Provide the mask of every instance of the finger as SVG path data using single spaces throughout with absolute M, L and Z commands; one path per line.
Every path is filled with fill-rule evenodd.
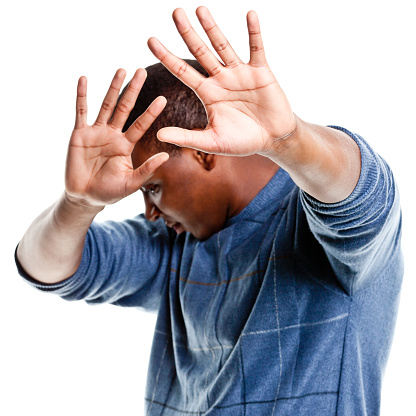
M 266 59 L 264 51 L 263 43 L 260 30 L 260 25 L 259 20 L 257 15 L 254 11 L 250 11 L 247 15 L 247 25 L 249 36 L 250 58 L 250 64 L 254 66 L 262 66 L 266 64 Z
M 207 71 L 210 76 L 218 74 L 221 70 L 223 66 L 209 49 L 192 27 L 183 9 L 178 8 L 173 13 L 173 19 L 177 29 L 191 53 Z
M 95 124 L 100 125 L 107 124 L 110 119 L 117 101 L 120 91 L 122 85 L 125 79 L 126 73 L 124 69 L 118 69 L 111 83 L 108 91 L 104 99 L 97 118 Z
M 172 74 L 174 75 L 189 87 L 196 91 L 206 78 L 184 61 L 174 55 L 159 41 L 155 38 L 151 37 L 148 42 L 148 45 L 151 51 Z
M 160 141 L 172 143 L 182 147 L 191 148 L 209 153 L 222 153 L 222 151 L 218 145 L 213 135 L 212 129 L 204 130 L 188 130 L 176 127 L 166 127 L 158 131 L 157 136 Z
M 87 123 L 87 77 L 83 76 L 79 78 L 77 88 L 76 111 L 75 129 L 83 128 Z
M 153 101 L 143 114 L 138 117 L 125 133 L 125 137 L 132 143 L 136 143 L 145 133 L 154 121 L 164 109 L 167 101 L 165 97 L 159 96 Z
M 231 46 L 228 41 L 219 28 L 216 24 L 209 11 L 206 7 L 200 6 L 196 11 L 197 16 L 211 43 L 215 50 L 223 61 L 226 66 L 235 66 L 241 63 L 241 61 Z
M 150 179 L 158 168 L 169 159 L 169 154 L 164 152 L 154 155 L 133 171 L 131 176 L 126 184 L 127 195 L 131 194 L 137 191 L 142 187 L 144 183 Z
M 128 86 L 125 92 L 118 103 L 110 122 L 108 124 L 114 127 L 121 129 L 124 125 L 129 115 L 135 104 L 140 91 L 145 81 L 147 74 L 144 69 L 138 69 L 135 73 Z

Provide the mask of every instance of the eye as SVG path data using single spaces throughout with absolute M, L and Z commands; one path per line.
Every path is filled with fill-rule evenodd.
M 157 185 L 153 185 L 147 189 L 147 192 L 152 195 L 153 195 L 157 194 L 159 190 L 159 186 Z

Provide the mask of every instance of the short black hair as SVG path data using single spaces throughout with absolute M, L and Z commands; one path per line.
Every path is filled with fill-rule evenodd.
M 133 123 L 148 107 L 158 96 L 164 96 L 167 100 L 166 106 L 162 112 L 156 119 L 140 140 L 141 143 L 148 147 L 153 152 L 159 152 L 163 151 L 172 154 L 180 152 L 180 147 L 172 144 L 159 141 L 156 134 L 162 127 L 179 127 L 187 129 L 204 129 L 208 123 L 206 112 L 202 103 L 194 92 L 181 81 L 177 78 L 160 63 L 157 63 L 146 68 L 147 74 L 147 78 L 139 94 L 134 107 L 129 116 L 122 130 L 126 131 Z M 195 60 L 184 60 L 190 65 L 204 76 L 209 76 L 204 68 Z M 120 98 L 124 93 L 127 87 L 127 85 L 121 93 Z

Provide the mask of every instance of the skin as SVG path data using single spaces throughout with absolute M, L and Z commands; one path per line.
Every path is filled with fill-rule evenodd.
M 163 97 L 158 97 L 124 134 L 122 129 L 135 102 L 146 77 L 146 71 L 142 69 L 136 71 L 126 92 L 116 108 L 117 99 L 126 74 L 124 70 L 119 69 L 114 76 L 97 118 L 93 125 L 87 125 L 87 81 L 85 77 L 78 79 L 75 126 L 71 136 L 68 148 L 65 178 L 65 190 L 59 200 L 39 215 L 29 227 L 19 244 L 17 255 L 22 267 L 34 278 L 45 283 L 54 283 L 65 279 L 75 272 L 81 260 L 86 234 L 95 216 L 108 204 L 114 203 L 139 189 L 169 157 L 165 152 L 157 154 L 133 170 L 131 155 L 134 147 L 154 120 L 164 108 L 166 101 Z
M 181 155 L 170 158 L 166 153 L 150 154 L 138 141 L 164 107 L 167 100 L 159 96 L 124 134 L 122 128 L 136 100 L 146 75 L 143 69 L 136 71 L 127 91 L 116 105 L 125 74 L 125 70 L 118 70 L 112 82 L 95 123 L 87 125 L 86 78 L 81 76 L 78 84 L 75 127 L 70 140 L 68 150 L 64 193 L 58 201 L 42 213 L 30 226 L 19 244 L 17 255 L 22 266 L 33 278 L 46 283 L 55 283 L 72 275 L 80 264 L 86 233 L 94 218 L 108 204 L 112 204 L 141 188 L 144 192 L 147 218 L 151 220 L 161 217 L 179 232 L 185 230 L 204 240 L 222 228 L 226 220 L 241 211 L 263 187 L 280 167 L 285 169 L 299 187 L 320 201 L 330 203 L 341 201 L 353 192 L 360 174 L 360 152 L 355 142 L 343 132 L 303 121 L 293 113 L 287 98 L 266 61 L 257 14 L 251 10 L 246 16 L 249 35 L 250 59 L 248 63 L 242 63 L 216 24 L 206 7 L 198 7 L 196 14 L 219 60 L 196 33 L 182 9 L 173 11 L 173 19 L 179 33 L 193 55 L 210 74 L 205 77 L 170 52 L 155 38 L 149 39 L 148 44 L 154 55 L 176 76 L 198 95 L 205 107 L 209 124 L 204 131 L 191 131 L 169 127 L 159 130 L 158 138 L 184 147 Z M 151 193 L 155 185 L 159 185 L 159 193 Z
M 191 131 L 173 127 L 162 128 L 158 133 L 158 138 L 178 145 L 216 154 L 242 156 L 257 154 L 268 157 L 289 172 L 299 187 L 321 201 L 329 203 L 337 202 L 347 197 L 355 187 L 360 173 L 360 156 L 358 146 L 346 133 L 304 122 L 293 113 L 288 100 L 267 63 L 261 36 L 259 20 L 255 12 L 251 10 L 247 15 L 247 24 L 249 36 L 250 58 L 249 63 L 243 63 L 237 55 L 215 22 L 207 8 L 201 6 L 195 11 L 198 19 L 220 60 L 210 50 L 192 27 L 184 11 L 177 8 L 173 13 L 173 19 L 177 29 L 190 51 L 206 70 L 210 77 L 205 77 L 174 55 L 157 38 L 150 38 L 148 42 L 149 48 L 162 64 L 197 94 L 205 106 L 208 117 L 208 127 L 202 131 Z
M 164 220 L 167 226 L 173 228 L 178 234 L 187 231 L 203 241 L 222 229 L 227 220 L 236 215 L 251 201 L 261 188 L 265 186 L 278 169 L 277 165 L 268 159 L 257 155 L 242 158 L 238 158 L 209 154 L 193 149 L 183 148 L 180 153 L 172 157 L 158 169 L 152 177 L 144 183 L 141 189 L 143 193 L 146 208 L 145 215 L 149 221 L 155 221 L 160 218 Z M 133 165 L 138 167 L 153 154 L 138 143 L 132 155 Z

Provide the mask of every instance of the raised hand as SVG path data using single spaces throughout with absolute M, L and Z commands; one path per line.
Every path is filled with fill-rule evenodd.
M 192 27 L 183 9 L 176 9 L 172 15 L 178 31 L 192 54 L 208 72 L 209 77 L 205 77 L 170 52 L 155 38 L 150 38 L 148 42 L 149 48 L 165 67 L 195 92 L 204 104 L 208 117 L 208 127 L 203 131 L 192 131 L 171 127 L 162 129 L 157 133 L 160 140 L 212 153 L 243 156 L 257 153 L 267 155 L 270 149 L 277 140 L 291 135 L 296 128 L 296 120 L 289 103 L 268 65 L 265 57 L 258 18 L 254 11 L 247 13 L 247 24 L 249 36 L 250 61 L 246 64 L 241 61 L 216 24 L 206 7 L 199 7 L 195 12 L 213 47 L 221 59 L 222 63 L 205 44 Z
M 114 76 L 95 123 L 89 127 L 87 123 L 87 81 L 85 77 L 81 77 L 78 82 L 76 108 L 76 121 L 69 145 L 65 179 L 67 195 L 91 205 L 100 206 L 113 203 L 137 191 L 152 175 L 159 166 L 167 160 L 169 156 L 165 153 L 159 153 L 150 158 L 142 165 L 134 170 L 132 165 L 131 154 L 136 143 L 143 135 L 163 109 L 166 103 L 164 97 L 158 97 L 149 107 L 131 126 L 126 132 L 122 134 L 122 128 L 135 104 L 138 95 L 146 78 L 146 71 L 142 69 L 137 70 L 129 84 L 128 88 L 116 106 L 121 87 L 126 75 L 124 70 L 119 69 Z

